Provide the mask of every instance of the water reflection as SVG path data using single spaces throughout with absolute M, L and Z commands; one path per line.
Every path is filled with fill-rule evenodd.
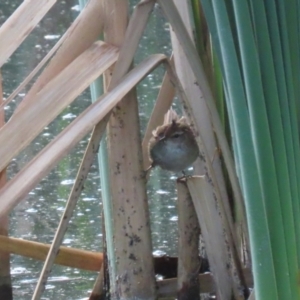
M 10 223 L 10 235 L 16 237 L 47 243 L 51 243 L 75 177 L 89 137 L 87 135 L 55 169 L 51 171 L 12 213 Z M 78 0 L 66 0 L 57 2 L 40 24 L 16 52 L 2 70 L 3 77 L 4 98 L 8 96 L 54 45 L 78 13 Z M 175 186 L 175 181 L 171 173 L 155 169 L 152 173 L 148 186 L 149 205 L 151 210 L 151 218 L 153 234 L 153 251 L 162 253 L 176 254 L 177 220 Z M 99 185 L 99 172 L 95 161 L 84 188 L 64 240 L 64 245 L 76 248 L 101 251 L 101 195 Z M 55 266 L 52 272 L 42 299 L 82 299 L 88 295 L 93 285 L 96 274 L 94 273 L 65 267 Z M 90 95 L 88 89 L 69 106 L 17 157 L 13 160 L 8 169 L 10 179 L 64 128 L 90 104 Z M 137 64 L 149 54 L 161 52 L 170 55 L 170 42 L 168 33 L 169 29 L 157 6 L 152 15 L 136 57 Z M 12 255 L 12 270 L 14 290 L 14 299 L 30 300 L 43 264 L 35 260 Z M 155 100 L 158 93 L 164 71 L 161 66 L 145 79 L 138 88 L 142 132 L 146 125 Z M 19 0 L 0 2 L 0 24 L 24 1 Z M 7 120 L 17 105 L 26 94 L 22 91 L 6 109 Z M 134 5 L 139 1 L 132 1 Z

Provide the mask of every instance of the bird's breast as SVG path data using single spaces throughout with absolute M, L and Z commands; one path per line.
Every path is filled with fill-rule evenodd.
M 191 145 L 186 143 L 177 143 L 175 139 L 175 142 L 169 141 L 162 141 L 153 147 L 150 152 L 152 158 L 155 165 L 159 165 L 161 168 L 172 171 L 177 172 L 181 171 L 185 169 L 191 165 L 196 159 L 198 155 L 198 148 L 196 144 Z

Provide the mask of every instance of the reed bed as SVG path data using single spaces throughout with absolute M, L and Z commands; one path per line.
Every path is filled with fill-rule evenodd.
M 0 130 L 0 176 L 4 174 L 6 166 L 68 105 L 102 75 L 104 90 L 95 94 L 93 103 L 57 136 L 9 181 L 1 180 L 0 199 L 1 234 L 0 241 L 1 264 L 9 266 L 9 253 L 16 253 L 46 260 L 32 299 L 41 298 L 54 262 L 90 270 L 94 262 L 99 274 L 90 299 L 201 299 L 204 293 L 212 293 L 220 300 L 243 299 L 271 300 L 282 299 L 299 299 L 298 275 L 299 261 L 299 159 L 298 120 L 299 38 L 296 31 L 300 19 L 296 1 L 216 0 L 191 1 L 192 13 L 187 0 L 145 0 L 140 2 L 129 16 L 128 1 L 106 0 L 90 0 L 58 43 L 10 96 L 0 103 L 0 111 L 27 85 L 37 72 L 44 68 L 10 119 Z M 175 94 L 180 101 L 182 110 L 194 132 L 200 155 L 194 165 L 194 175 L 177 180 L 179 229 L 179 252 L 176 278 L 157 281 L 153 256 L 145 171 L 150 165 L 147 148 L 152 131 L 162 123 L 165 114 L 171 107 Z M 44 177 L 91 131 L 91 136 L 65 209 L 52 244 L 48 246 L 7 238 L 6 217 Z M 64 249 L 60 246 L 101 141 L 101 170 L 106 248 L 103 254 Z M 0 28 L 0 67 L 11 56 L 56 1 L 40 1 L 38 6 L 34 0 L 26 0 Z M 134 56 L 154 6 L 159 5 L 170 26 L 173 54 L 171 58 L 163 54 L 154 53 L 135 66 Z M 146 76 L 161 65 L 165 67 L 165 74 L 145 134 L 141 139 L 136 87 Z M 199 239 L 200 233 L 204 241 L 210 270 L 210 274 L 200 274 Z M 1 266 L 0 289 L 10 285 L 9 270 Z M 22 243 L 24 252 L 15 250 Z

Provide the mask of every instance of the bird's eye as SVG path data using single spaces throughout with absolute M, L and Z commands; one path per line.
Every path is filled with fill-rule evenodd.
M 182 132 L 175 132 L 174 135 L 173 133 L 171 137 L 173 138 L 177 138 L 181 136 L 182 134 Z

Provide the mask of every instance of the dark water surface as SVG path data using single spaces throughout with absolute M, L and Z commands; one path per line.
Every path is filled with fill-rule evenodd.
M 9 232 L 11 236 L 45 243 L 51 243 L 64 208 L 86 146 L 88 136 L 74 148 L 71 154 L 61 161 L 15 209 L 11 214 Z M 55 44 L 78 14 L 79 9 L 77 0 L 58 1 L 33 32 L 2 68 L 4 99 L 10 94 Z M 153 251 L 157 253 L 161 252 L 172 255 L 176 255 L 177 227 L 176 196 L 174 190 L 175 186 L 172 174 L 158 170 L 154 170 L 148 185 L 149 200 L 153 237 Z M 101 251 L 102 236 L 101 221 L 101 196 L 100 181 L 97 162 L 95 161 L 68 229 L 63 244 L 71 247 L 96 251 Z M 93 286 L 97 273 L 89 272 L 71 268 L 55 266 L 48 281 L 45 292 L 42 299 L 86 299 Z M 10 179 L 64 128 L 91 103 L 89 90 L 87 90 L 58 116 L 20 155 L 13 160 L 8 169 Z M 11 270 L 13 281 L 14 299 L 26 300 L 31 298 L 43 264 L 35 260 L 11 255 Z M 169 28 L 157 6 L 152 15 L 136 57 L 136 62 L 139 62 L 148 55 L 154 53 L 164 53 L 170 56 L 170 49 Z M 161 67 L 145 79 L 138 87 L 142 131 L 144 130 L 158 92 L 164 71 Z M 2 24 L 23 1 L 19 0 L 0 1 L 0 24 Z M 10 105 L 6 107 L 6 114 L 7 120 L 26 93 L 28 89 L 21 92 Z M 138 1 L 132 1 L 134 6 Z

